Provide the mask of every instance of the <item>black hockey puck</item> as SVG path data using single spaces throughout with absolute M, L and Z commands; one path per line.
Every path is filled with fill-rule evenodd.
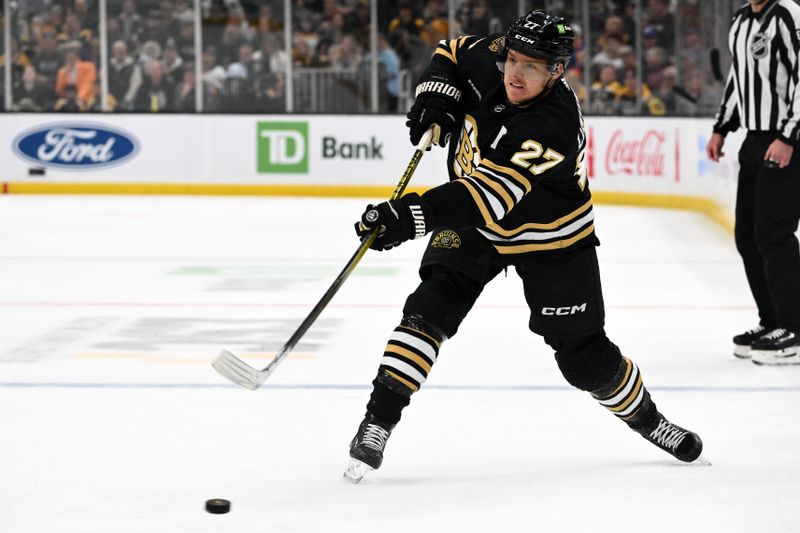
M 205 506 L 206 511 L 212 514 L 224 514 L 230 512 L 231 504 L 229 500 L 221 499 L 211 499 L 206 501 Z

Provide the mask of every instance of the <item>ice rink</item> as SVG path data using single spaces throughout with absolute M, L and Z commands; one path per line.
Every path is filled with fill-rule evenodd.
M 426 242 L 416 241 L 386 253 L 369 252 L 320 319 L 260 392 L 250 392 L 225 382 L 208 364 L 225 347 L 263 368 L 312 308 L 359 245 L 351 227 L 367 200 L 275 198 L 0 196 L 0 530 L 5 533 L 404 532 L 800 532 L 800 367 L 763 368 L 732 357 L 731 335 L 757 325 L 757 317 L 731 235 L 693 212 L 599 205 L 596 211 L 609 336 L 639 365 L 654 399 L 667 418 L 700 434 L 710 466 L 684 466 L 633 433 L 584 393 L 568 387 L 546 344 L 527 330 L 528 311 L 514 271 L 490 284 L 457 336 L 445 343 L 428 382 L 414 398 L 388 444 L 385 465 L 356 486 L 343 480 L 348 444 L 359 423 L 387 337 L 400 320 L 403 299 L 417 285 L 416 268 Z M 208 498 L 231 499 L 232 513 L 212 516 L 202 509 Z

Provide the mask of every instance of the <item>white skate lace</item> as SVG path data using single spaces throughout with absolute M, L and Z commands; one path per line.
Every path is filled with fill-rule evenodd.
M 382 451 L 389 436 L 389 432 L 378 425 L 371 424 L 367 424 L 362 440 L 363 445 L 378 451 Z
M 681 443 L 686 434 L 686 432 L 677 428 L 665 419 L 661 419 L 658 424 L 658 425 L 650 434 L 650 438 L 657 443 L 667 448 L 674 449 Z
M 763 336 L 763 338 L 772 340 L 780 337 L 784 335 L 787 331 L 786 329 L 782 328 L 778 328 Z
M 767 328 L 763 328 L 765 327 L 760 325 L 748 331 L 744 334 L 747 335 L 756 335 L 763 332 Z

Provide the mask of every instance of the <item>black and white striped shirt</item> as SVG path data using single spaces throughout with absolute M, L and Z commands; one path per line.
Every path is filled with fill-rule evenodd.
M 732 56 L 732 61 L 714 131 L 723 135 L 742 126 L 751 131 L 776 131 L 784 142 L 793 144 L 800 140 L 800 83 L 798 66 L 800 62 L 800 6 L 793 0 L 768 0 L 762 11 L 756 15 L 747 4 L 735 13 L 729 35 L 729 45 Z

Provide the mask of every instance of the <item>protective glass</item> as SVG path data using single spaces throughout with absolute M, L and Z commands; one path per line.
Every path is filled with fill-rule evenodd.
M 498 69 L 504 74 L 515 75 L 522 79 L 530 81 L 547 81 L 552 74 L 550 68 L 555 68 L 542 63 L 536 63 L 528 61 L 520 61 L 508 55 L 506 60 L 497 62 Z

